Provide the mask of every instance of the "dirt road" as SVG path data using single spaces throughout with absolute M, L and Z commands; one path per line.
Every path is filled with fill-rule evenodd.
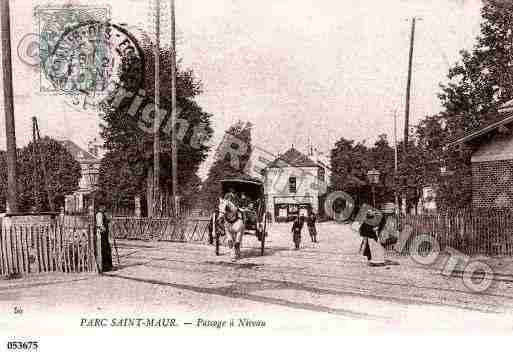
M 512 330 L 513 284 L 507 281 L 496 282 L 487 293 L 477 294 L 466 288 L 460 278 L 442 276 L 439 269 L 420 266 L 407 258 L 391 257 L 386 267 L 368 267 L 358 252 L 360 241 L 348 226 L 331 223 L 319 224 L 319 243 L 311 243 L 304 229 L 302 249 L 294 251 L 288 224 L 274 224 L 270 230 L 265 256 L 261 257 L 256 237 L 247 236 L 243 245 L 243 259 L 232 264 L 228 247 L 221 247 L 221 256 L 215 256 L 214 247 L 200 244 L 127 241 L 118 243 L 121 266 L 118 270 L 99 276 L 56 277 L 0 282 L 0 330 L 25 331 L 41 326 L 50 333 L 61 333 L 66 327 L 88 332 L 95 325 L 87 319 L 105 319 L 105 330 L 126 330 L 127 318 L 146 320 L 175 319 L 175 328 L 206 331 L 229 330 L 230 321 L 235 322 L 235 327 L 248 323 L 249 330 L 262 330 L 314 334 L 328 331 L 413 330 L 455 329 L 460 330 Z M 149 323 L 142 326 L 142 330 L 163 330 Z M 22 314 L 13 313 L 15 307 L 22 309 Z

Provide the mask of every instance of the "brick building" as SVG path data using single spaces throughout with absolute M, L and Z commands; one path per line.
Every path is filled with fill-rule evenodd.
M 502 108 L 496 118 L 489 124 L 467 134 L 449 144 L 450 147 L 459 144 L 466 144 L 471 146 L 472 150 L 471 164 L 472 168 L 472 206 L 475 208 L 502 208 L 509 207 L 513 208 L 513 111 L 509 108 Z

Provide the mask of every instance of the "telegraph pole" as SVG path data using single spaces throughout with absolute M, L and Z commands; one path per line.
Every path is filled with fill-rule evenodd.
M 176 42 L 175 19 L 175 0 L 170 0 L 171 22 L 171 104 L 172 108 L 171 119 L 171 138 L 172 174 L 172 189 L 173 213 L 176 217 L 179 211 L 178 206 L 178 199 L 177 194 L 178 190 L 177 177 L 177 163 L 178 159 L 177 152 L 177 142 L 176 131 L 177 111 L 176 88 Z
M 398 168 L 398 160 L 397 141 L 397 110 L 394 110 L 393 117 L 394 115 L 394 164 L 395 172 L 397 172 Z
M 397 139 L 397 110 L 394 110 L 393 117 L 394 115 L 394 166 L 395 174 L 397 177 L 398 169 L 398 160 Z M 399 212 L 399 202 L 398 198 L 397 189 L 395 191 L 395 202 L 396 214 L 400 213 Z
M 160 0 L 155 0 L 156 13 L 155 20 L 155 27 L 156 37 L 154 51 L 154 62 L 155 80 L 154 84 L 155 100 L 154 129 L 153 127 L 154 135 L 154 139 L 153 154 L 154 158 L 153 165 L 153 204 L 152 215 L 155 216 L 157 209 L 157 205 L 160 204 L 160 138 L 159 134 L 160 128 Z
M 406 154 L 408 146 L 409 128 L 410 104 L 411 81 L 412 73 L 413 56 L 414 44 L 415 31 L 416 19 L 417 18 L 413 17 L 412 22 L 410 40 L 409 61 L 408 72 L 406 93 L 405 114 L 404 137 L 404 141 L 403 145 L 404 149 L 404 153 Z
M 13 94 L 12 71 L 11 48 L 10 17 L 9 0 L 2 0 L 1 3 L 0 19 L 1 23 L 2 53 L 3 80 L 4 90 L 4 108 L 6 135 L 6 155 L 8 175 L 7 212 L 12 213 L 18 212 L 18 205 L 16 165 L 16 157 L 17 159 L 16 146 L 14 110 Z

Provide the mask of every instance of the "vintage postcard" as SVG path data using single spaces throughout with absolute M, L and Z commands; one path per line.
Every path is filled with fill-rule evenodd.
M 315 340 L 345 336 L 345 346 L 356 345 L 355 356 L 376 356 L 390 341 L 369 345 L 380 334 L 441 336 L 481 333 L 510 335 L 513 322 L 513 3 L 505 0 L 341 0 L 337 1 L 289 0 L 240 1 L 225 0 L 0 0 L 1 48 L 0 105 L 0 358 L 21 353 L 36 356 L 97 353 L 134 353 L 144 347 L 164 353 L 184 345 L 183 355 L 262 356 L 262 350 L 289 350 L 280 337 L 296 338 L 290 356 L 323 356 L 324 345 L 317 341 L 320 352 L 297 349 Z M 424 340 L 419 347 L 435 350 Z

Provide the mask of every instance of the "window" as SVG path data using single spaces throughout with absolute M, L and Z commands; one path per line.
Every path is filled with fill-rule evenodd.
M 289 177 L 289 193 L 296 193 L 296 177 Z
M 318 170 L 318 178 L 319 182 L 324 183 L 325 181 L 325 169 L 321 167 L 319 167 Z

